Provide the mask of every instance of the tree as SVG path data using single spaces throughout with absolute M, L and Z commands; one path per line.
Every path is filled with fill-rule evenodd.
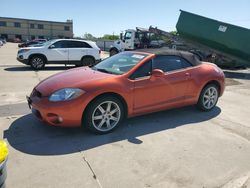
M 93 34 L 87 33 L 85 33 L 83 37 L 83 38 L 89 40 L 93 40 L 97 38 L 92 35 Z
M 169 33 L 175 36 L 177 35 L 177 31 L 170 31 Z
M 119 36 L 118 35 L 114 35 L 106 34 L 102 37 L 101 38 L 101 39 L 108 40 L 118 40 L 119 38 Z

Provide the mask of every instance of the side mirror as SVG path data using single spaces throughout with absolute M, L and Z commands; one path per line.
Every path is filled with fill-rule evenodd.
M 124 39 L 123 38 L 123 33 L 120 33 L 120 40 Z
M 49 49 L 52 49 L 56 47 L 52 44 L 53 45 L 49 46 Z
M 153 70 L 151 75 L 155 77 L 161 77 L 165 75 L 163 71 L 159 69 L 155 69 Z

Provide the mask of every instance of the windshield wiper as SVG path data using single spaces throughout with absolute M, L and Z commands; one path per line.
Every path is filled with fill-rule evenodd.
M 93 67 L 92 69 L 95 70 L 102 72 L 112 74 L 116 74 L 112 72 L 105 69 Z

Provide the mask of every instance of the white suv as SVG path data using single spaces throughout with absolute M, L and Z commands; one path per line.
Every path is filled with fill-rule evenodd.
M 25 64 L 30 65 L 33 69 L 38 70 L 44 68 L 45 64 L 74 64 L 78 66 L 88 66 L 93 65 L 100 60 L 100 50 L 95 42 L 82 40 L 66 39 L 57 39 L 55 40 L 51 40 L 39 45 L 32 47 L 21 48 L 18 52 L 17 56 L 17 60 Z

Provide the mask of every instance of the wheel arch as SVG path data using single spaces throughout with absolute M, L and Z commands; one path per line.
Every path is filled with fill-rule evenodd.
M 92 58 L 95 62 L 95 57 L 91 55 L 84 55 L 83 57 L 82 55 L 81 61 L 85 58 Z
M 207 85 L 212 84 L 216 85 L 218 87 L 219 95 L 220 96 L 222 92 L 221 90 L 222 88 L 219 82 L 220 81 L 215 80 L 211 80 L 207 82 L 202 88 L 200 92 L 201 94 L 202 91 Z
M 28 58 L 29 65 L 31 60 L 34 56 L 40 56 L 44 58 L 45 59 L 45 63 L 49 62 L 48 61 L 47 58 L 44 54 L 38 53 L 33 53 L 35 54 L 31 54 Z
M 127 117 L 128 113 L 128 105 L 125 99 L 124 98 L 124 97 L 117 93 L 113 92 L 107 92 L 100 94 L 93 98 L 87 105 L 82 114 L 82 121 L 83 123 L 83 119 L 86 114 L 87 113 L 85 113 L 91 104 L 92 103 L 99 98 L 106 96 L 112 96 L 120 100 L 123 105 L 124 109 L 125 109 L 124 112 L 124 117 Z

